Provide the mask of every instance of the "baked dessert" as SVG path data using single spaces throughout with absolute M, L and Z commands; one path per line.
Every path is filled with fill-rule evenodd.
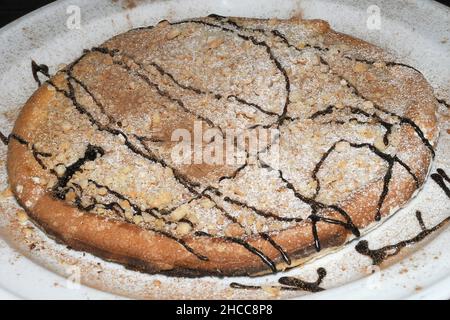
M 86 251 L 144 272 L 188 276 L 219 275 L 256 275 L 284 270 L 340 247 L 353 238 L 357 237 L 405 204 L 421 186 L 426 178 L 438 132 L 435 114 L 437 104 L 430 86 L 417 69 L 400 63 L 378 47 L 332 30 L 325 21 L 234 18 L 212 16 L 172 23 L 164 20 L 153 27 L 138 28 L 116 36 L 98 47 L 85 51 L 81 57 L 55 74 L 38 89 L 24 106 L 9 139 L 8 170 L 11 189 L 31 218 L 50 236 L 74 249 Z M 238 149 L 241 161 L 206 161 L 193 153 L 179 161 L 172 152 L 181 145 L 173 133 L 195 137 L 199 128 L 212 134 L 200 137 L 200 147 L 190 140 L 183 145 L 203 153 L 219 141 L 233 147 L 244 133 L 269 131 L 276 133 L 251 152 L 251 142 L 245 139 Z M 216 148 L 212 150 L 216 160 L 224 160 Z

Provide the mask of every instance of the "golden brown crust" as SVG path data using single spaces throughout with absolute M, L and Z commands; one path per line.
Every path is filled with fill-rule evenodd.
M 51 236 L 75 249 L 90 252 L 107 260 L 118 262 L 131 268 L 146 272 L 188 276 L 217 275 L 223 276 L 260 274 L 270 271 L 262 259 L 241 245 L 222 238 L 211 238 L 198 235 L 183 238 L 185 244 L 209 260 L 202 260 L 173 239 L 124 221 L 117 221 L 88 212 L 83 211 L 56 198 L 44 187 L 32 182 L 31 177 L 45 177 L 49 175 L 38 163 L 30 150 L 31 146 L 22 143 L 17 139 L 10 139 L 8 158 L 9 182 L 19 202 L 27 211 L 31 218 Z M 279 270 L 299 264 L 322 253 L 316 252 L 310 221 L 305 220 L 294 226 L 272 234 L 272 238 L 291 258 L 293 263 L 288 267 L 277 249 L 266 240 L 256 235 L 251 235 L 246 242 L 275 262 Z M 405 106 L 402 110 L 394 110 L 417 125 L 424 133 L 427 140 L 434 145 L 437 135 L 435 105 L 430 87 L 419 73 L 413 71 L 399 76 L 404 91 L 410 94 L 409 101 L 415 102 Z M 383 175 L 350 195 L 340 206 L 351 218 L 355 226 L 362 231 L 373 223 L 383 184 Z M 39 127 L 51 103 L 58 94 L 50 85 L 44 84 L 27 102 L 17 120 L 13 133 L 27 141 L 33 141 L 35 129 Z M 351 60 L 339 65 L 330 60 L 329 64 L 332 71 L 346 79 L 348 83 L 358 88 L 362 95 L 379 105 L 388 105 L 402 98 L 398 91 L 390 90 L 382 80 L 375 80 L 368 85 L 351 70 L 355 62 Z M 432 157 L 429 149 L 423 145 L 413 127 L 407 124 L 399 130 L 402 140 L 397 151 L 400 157 L 405 153 L 408 158 L 408 163 L 418 180 L 419 185 L 423 185 Z M 349 53 L 360 53 L 364 59 L 369 52 L 375 60 L 385 56 L 381 50 L 360 40 L 331 31 L 327 23 L 317 20 L 311 21 L 297 20 L 290 23 L 298 23 L 322 38 L 324 45 L 343 44 L 350 46 Z M 418 188 L 412 176 L 404 173 L 405 169 L 396 163 L 393 167 L 393 177 L 380 212 L 382 216 L 387 216 L 394 209 L 404 205 Z M 339 225 L 317 222 L 317 231 L 322 249 L 338 247 L 345 243 L 351 235 L 350 231 Z M 261 23 L 257 20 L 234 19 L 242 24 Z M 328 218 L 342 219 L 338 213 L 329 211 Z M 396 78 L 395 69 L 403 66 L 393 66 L 392 77 Z M 282 21 L 270 22 L 275 25 Z

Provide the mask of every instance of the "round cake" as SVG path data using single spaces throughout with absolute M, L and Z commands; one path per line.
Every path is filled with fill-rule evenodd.
M 322 20 L 232 18 L 213 15 L 172 23 L 164 20 L 152 27 L 137 28 L 116 36 L 97 47 L 85 51 L 80 58 L 60 70 L 40 87 L 24 106 L 9 137 L 8 168 L 10 185 L 18 201 L 33 221 L 50 236 L 76 250 L 82 250 L 140 271 L 181 276 L 217 275 L 222 276 L 258 275 L 285 270 L 336 249 L 375 226 L 408 202 L 426 179 L 438 133 L 435 112 L 437 105 L 432 89 L 420 72 L 410 66 L 396 62 L 394 57 L 374 45 L 334 31 Z

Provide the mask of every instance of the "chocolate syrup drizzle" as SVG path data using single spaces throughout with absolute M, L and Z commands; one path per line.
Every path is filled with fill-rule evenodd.
M 415 214 L 416 218 L 421 229 L 421 232 L 409 239 L 401 241 L 392 245 L 388 245 L 378 249 L 370 249 L 368 241 L 364 240 L 359 241 L 355 248 L 358 253 L 370 257 L 373 265 L 379 265 L 388 259 L 400 253 L 402 249 L 410 245 L 417 243 L 421 241 L 434 232 L 440 229 L 450 222 L 450 217 L 446 218 L 432 228 L 427 228 L 424 222 L 421 212 L 417 210 Z M 306 282 L 295 277 L 282 277 L 277 281 L 284 286 L 271 286 L 271 288 L 283 290 L 299 290 L 313 292 L 317 292 L 325 290 L 319 286 L 326 275 L 326 271 L 323 267 L 316 270 L 319 276 L 316 282 Z M 436 173 L 432 174 L 433 178 L 443 190 L 450 199 L 450 192 L 444 181 L 450 183 L 450 179 L 443 169 L 438 168 Z M 263 286 L 255 285 L 249 285 L 233 282 L 229 286 L 234 289 L 259 290 L 264 288 Z
M 447 196 L 448 197 L 450 198 L 450 190 L 446 183 L 450 183 L 450 179 L 449 177 L 443 169 L 439 168 L 438 168 L 436 173 L 432 173 L 431 177 L 439 186 L 445 193 Z
M 395 244 L 385 246 L 381 248 L 377 249 L 370 249 L 369 244 L 367 240 L 363 240 L 359 241 L 355 248 L 356 251 L 361 254 L 370 257 L 373 265 L 379 265 L 387 259 L 400 253 L 401 250 L 410 245 L 420 242 L 432 233 L 443 227 L 445 225 L 450 221 L 450 217 L 448 217 L 443 220 L 435 226 L 431 228 L 426 228 L 422 218 L 422 215 L 420 211 L 416 211 L 416 217 L 420 226 L 422 231 L 415 236 L 409 239 L 401 241 Z
M 371 144 L 365 143 L 353 143 L 349 141 L 342 139 L 337 142 L 330 147 L 324 154 L 320 160 L 317 164 L 313 171 L 313 178 L 317 181 L 316 196 L 320 190 L 320 182 L 318 178 L 317 179 L 317 174 L 324 162 L 328 157 L 335 149 L 336 145 L 341 142 L 347 142 L 351 147 L 356 148 L 366 148 L 383 160 L 387 163 L 388 167 L 383 180 L 383 188 L 378 202 L 376 215 L 375 220 L 380 220 L 381 216 L 381 208 L 389 190 L 389 184 L 392 177 L 392 172 L 394 164 L 397 163 L 401 165 L 412 177 L 416 184 L 416 188 L 419 188 L 419 182 L 417 177 L 412 171 L 410 167 L 396 156 L 397 155 L 392 156 L 386 153 L 384 153 Z
M 320 286 L 327 273 L 324 268 L 318 268 L 316 272 L 318 276 L 317 280 L 313 282 L 304 281 L 296 277 L 287 276 L 278 278 L 278 282 L 282 285 L 280 286 L 270 286 L 270 288 L 277 289 L 284 291 L 305 291 L 314 293 L 326 290 Z M 235 282 L 230 283 L 230 288 L 237 289 L 256 290 L 265 288 L 263 286 L 255 285 L 248 285 L 242 284 Z
M 185 20 L 170 24 L 177 25 L 189 23 L 193 23 L 220 29 L 221 30 L 228 33 L 234 33 L 238 37 L 246 41 L 249 41 L 256 46 L 259 46 L 264 48 L 269 58 L 274 64 L 279 71 L 283 76 L 285 80 L 286 97 L 282 113 L 278 118 L 277 125 L 280 126 L 286 119 L 289 103 L 290 105 L 290 95 L 291 89 L 290 80 L 286 70 L 284 68 L 280 62 L 275 56 L 273 52 L 271 47 L 264 41 L 259 41 L 253 36 L 244 35 L 239 33 L 232 29 L 219 25 L 203 21 L 195 20 Z
M 9 137 L 5 135 L 0 131 L 0 140 L 4 145 L 8 145 L 9 139 Z
M 312 45 L 309 43 L 305 43 L 303 48 L 299 48 L 291 44 L 285 35 L 276 29 L 269 29 L 259 28 L 245 27 L 240 25 L 228 17 L 222 16 L 215 14 L 211 14 L 207 17 L 213 18 L 221 23 L 227 23 L 232 26 L 239 30 L 251 32 L 257 32 L 266 35 L 269 33 L 274 36 L 278 38 L 288 47 L 300 52 L 305 48 L 315 49 L 320 52 L 327 53 L 330 49 L 330 48 L 317 45 Z M 342 55 L 342 57 L 348 60 L 360 62 L 372 65 L 378 62 L 383 62 L 387 67 L 398 66 L 410 69 L 422 75 L 423 75 L 421 71 L 414 67 L 410 65 L 403 63 L 395 61 L 386 61 L 372 60 L 346 55 Z M 448 108 L 450 108 L 450 103 L 449 103 L 443 99 L 435 98 L 439 103 L 444 104 Z
M 354 94 L 364 100 L 372 102 L 375 108 L 379 111 L 385 114 L 393 117 L 399 120 L 398 125 L 408 125 L 412 127 L 422 142 L 429 150 L 434 159 L 435 153 L 434 148 L 430 142 L 425 136 L 423 132 L 420 128 L 415 122 L 408 118 L 397 114 L 391 111 L 386 110 L 384 108 L 360 93 L 354 84 L 351 83 L 350 80 L 340 75 L 338 75 L 339 78 L 346 81 L 346 86 L 351 89 Z M 322 57 L 321 62 L 328 64 Z M 376 117 L 375 113 L 373 116 Z
M 40 73 L 47 77 L 48 78 L 50 77 L 49 72 L 49 68 L 47 65 L 43 64 L 39 64 L 39 65 L 33 60 L 31 60 L 31 64 L 32 74 L 35 81 L 37 82 L 39 88 L 42 85 L 41 81 L 39 78 L 38 73 Z
M 321 221 L 334 224 L 340 225 L 349 230 L 356 236 L 359 236 L 359 231 L 352 221 L 348 214 L 343 210 L 335 205 L 331 206 L 328 206 L 306 197 L 300 194 L 290 182 L 283 178 L 283 175 L 280 169 L 280 177 L 288 188 L 292 190 L 297 198 L 311 206 L 313 214 L 308 217 L 312 225 L 312 231 L 314 239 L 314 245 L 317 251 L 321 250 L 320 240 L 319 239 L 317 229 L 317 222 Z M 277 122 L 278 126 L 288 119 L 287 114 L 288 106 L 290 102 L 289 98 L 290 92 L 290 82 L 286 71 L 282 66 L 273 53 L 269 45 L 265 41 L 261 41 L 252 36 L 249 36 L 241 34 L 232 29 L 223 26 L 196 20 L 187 20 L 172 24 L 194 23 L 220 29 L 226 32 L 230 32 L 234 33 L 239 37 L 245 40 L 250 40 L 253 44 L 265 47 L 270 59 L 272 60 L 280 71 L 285 76 L 286 82 L 286 86 L 287 96 L 283 113 L 279 118 Z M 320 209 L 331 209 L 338 212 L 340 214 L 348 221 L 346 222 L 321 216 L 316 213 Z M 244 207 L 252 209 L 256 213 L 274 218 L 273 214 L 268 214 L 251 206 L 247 205 Z M 225 201 L 233 201 L 234 204 L 242 205 L 244 204 L 236 200 L 232 200 L 228 196 Z M 286 219 L 279 217 L 275 219 Z M 232 24 L 237 28 L 237 24 Z M 244 30 L 244 28 L 240 27 L 239 28 Z
M 359 232 L 355 226 L 354 227 L 349 216 L 341 209 L 339 209 L 338 212 L 343 213 L 346 218 L 350 220 L 348 223 L 333 219 L 322 217 L 315 214 L 310 217 L 312 222 L 313 234 L 315 239 L 314 243 L 317 250 L 320 251 L 320 242 L 318 238 L 317 229 L 316 225 L 318 221 L 323 221 L 329 223 L 338 224 L 342 225 L 348 229 L 351 229 L 355 235 L 359 235 Z M 82 113 L 87 114 L 92 124 L 96 124 L 101 130 L 101 128 L 96 122 L 92 115 L 89 114 L 84 107 L 83 107 L 74 99 L 75 97 L 73 85 L 69 82 L 70 96 L 78 110 Z M 113 56 L 117 53 L 117 50 L 112 50 L 104 48 L 94 48 L 93 51 L 96 51 Z M 156 84 L 150 83 L 150 80 L 144 75 L 140 74 L 141 78 L 142 78 L 150 85 L 156 88 L 158 92 L 162 95 L 167 95 L 159 89 Z M 255 39 L 244 37 L 245 39 L 250 40 L 256 45 L 262 45 L 266 47 L 270 57 L 274 59 L 275 58 L 266 44 L 258 43 L 260 44 L 255 43 Z M 74 79 L 72 72 L 74 66 L 77 62 L 81 60 L 81 58 L 71 65 L 67 72 L 69 79 Z M 263 261 L 273 270 L 272 264 L 270 263 L 269 259 L 264 258 Z M 277 61 L 275 64 L 281 69 L 281 64 Z M 85 91 L 89 92 L 86 86 L 81 86 Z M 130 72 L 133 71 L 126 65 L 126 70 Z M 142 70 L 143 66 L 138 63 L 134 61 Z M 128 142 L 127 136 L 123 133 L 122 134 L 127 142 Z M 98 100 L 93 97 L 94 102 L 98 104 Z M 119 62 L 115 62 L 119 65 L 124 66 L 124 64 Z M 248 250 L 256 254 L 259 256 L 254 250 Z M 282 116 L 280 116 L 280 123 L 283 121 Z M 182 102 L 178 100 L 178 104 L 181 106 Z M 129 148 L 133 150 L 134 149 L 129 147 L 131 146 L 126 143 Z M 319 207 L 323 208 L 325 206 L 321 205 Z M 257 211 L 258 215 L 262 212 Z M 293 188 L 292 184 L 288 185 Z M 287 102 L 285 110 L 287 110 Z M 100 108 L 100 110 L 104 110 L 104 108 Z M 111 130 L 106 130 L 112 133 Z M 88 93 L 92 96 L 94 94 Z M 225 200 L 230 201 L 228 198 Z M 160 72 L 164 72 L 161 69 Z M 285 75 L 287 73 L 284 71 Z M 79 80 L 76 82 L 80 82 Z M 174 83 L 178 83 L 177 81 Z M 287 84 L 287 88 L 289 87 Z M 193 191 L 192 189 L 189 190 Z M 248 247 L 245 248 L 249 249 Z
M 100 156 L 100 157 L 104 155 L 104 150 L 100 147 L 89 144 L 86 149 L 84 156 L 80 158 L 75 162 L 67 167 L 63 175 L 58 177 L 58 181 L 53 188 L 53 192 L 59 199 L 64 200 L 67 191 L 66 187 L 69 182 L 76 173 L 82 170 L 82 166 L 87 162 L 94 161 Z
M 150 80 L 151 79 L 141 72 L 133 70 L 132 68 L 125 63 L 121 61 L 114 61 L 114 65 L 115 64 L 121 67 L 131 74 L 138 77 L 151 87 L 155 89 L 159 95 L 166 98 L 172 102 L 176 103 L 182 110 L 186 112 L 194 115 L 198 119 L 205 122 L 212 127 L 218 128 L 223 135 L 223 129 L 215 125 L 211 120 L 196 113 L 187 108 L 182 100 L 173 97 L 167 92 L 161 89 L 159 85 Z M 103 48 L 93 48 L 92 51 L 96 51 L 108 54 L 114 57 L 116 51 L 106 51 L 109 49 Z M 133 59 L 133 63 L 137 64 L 141 69 L 145 69 L 141 64 L 134 60 Z M 130 55 L 127 57 L 131 59 Z
M 252 210 L 256 214 L 266 218 L 271 218 L 278 221 L 286 221 L 288 222 L 293 221 L 300 222 L 304 220 L 302 218 L 294 217 L 282 217 L 275 214 L 274 213 L 262 210 L 259 209 L 244 202 L 240 201 L 236 199 L 233 199 L 228 196 L 227 196 L 223 198 L 223 200 L 232 204 L 240 206 L 244 208 Z
M 400 164 L 411 174 L 415 181 L 417 187 L 419 187 L 419 181 L 408 166 L 395 156 L 394 158 L 382 153 L 372 145 L 368 145 L 370 150 L 387 162 L 388 168 L 383 180 L 383 189 L 380 196 L 375 217 L 375 220 L 381 220 L 381 208 L 389 191 L 389 183 L 392 177 L 392 172 L 395 162 Z M 354 85 L 353 85 L 346 79 L 340 75 L 336 75 L 341 79 L 346 80 L 347 85 L 355 95 L 367 101 L 371 101 L 377 110 L 394 117 L 398 119 L 400 125 L 405 124 L 411 126 L 427 148 L 429 149 L 433 157 L 435 153 L 431 144 L 417 124 L 410 119 L 386 110 L 366 97 L 361 94 Z M 380 124 L 386 129 L 383 139 L 384 144 L 388 146 L 392 126 L 393 125 L 383 120 L 376 114 L 370 114 L 358 108 L 351 108 L 351 112 L 355 114 L 360 114 L 373 119 Z M 211 17 L 222 22 L 226 22 L 235 27 L 236 29 L 267 34 L 265 29 L 246 28 L 239 25 L 230 19 L 216 15 L 212 15 Z M 279 30 L 271 30 L 271 34 L 279 38 L 289 47 L 300 51 L 302 50 L 290 44 L 287 38 Z M 320 184 L 316 176 L 319 169 L 324 160 L 332 150 L 329 150 L 323 157 L 316 167 L 312 174 L 317 183 L 316 196 L 320 189 Z M 319 116 L 328 114 L 333 112 L 333 106 L 329 106 L 324 110 L 314 114 L 310 117 L 313 119 Z M 403 63 L 391 62 L 385 62 L 387 66 L 392 66 L 396 65 L 410 68 L 417 71 L 416 69 Z M 322 52 L 328 51 L 330 49 L 317 46 L 306 45 L 307 48 L 312 48 Z M 329 66 L 329 63 L 321 56 L 320 58 L 321 62 Z M 320 248 L 320 244 L 315 236 L 316 248 Z M 313 223 L 313 234 L 316 235 L 317 231 Z M 366 61 L 372 64 L 376 61 Z M 351 58 L 346 56 L 347 59 Z
M 340 75 L 335 73 L 339 78 L 346 81 L 349 88 L 352 89 L 354 94 L 366 101 L 370 101 L 374 104 L 375 108 L 384 113 L 400 119 L 400 124 L 406 124 L 411 126 L 416 132 L 422 141 L 430 151 L 434 158 L 434 150 L 428 139 L 427 139 L 418 125 L 410 119 L 396 114 L 394 112 L 388 111 L 360 93 L 354 85 L 347 79 Z M 226 22 L 233 26 L 239 30 L 253 32 L 258 32 L 267 35 L 267 30 L 259 28 L 247 28 L 239 25 L 234 21 L 228 18 L 225 18 L 217 15 L 213 15 L 209 17 L 217 19 L 222 22 Z M 291 44 L 286 37 L 280 31 L 273 29 L 269 32 L 278 38 L 289 47 L 301 52 L 301 49 Z M 306 44 L 305 48 L 311 48 L 321 52 L 325 52 L 329 51 L 329 48 Z M 383 61 L 389 66 L 398 65 L 416 70 L 414 67 L 401 63 L 390 61 Z M 320 59 L 321 63 L 325 64 L 331 68 L 331 67 L 324 57 L 320 54 Z M 344 58 L 353 59 L 349 57 L 344 56 Z M 371 62 L 375 63 L 376 61 Z M 440 99 L 438 99 L 439 103 Z
M 436 101 L 437 99 L 438 103 L 443 104 L 446 108 L 450 109 L 450 103 L 446 101 L 443 99 L 436 98 Z
M 12 133 L 6 138 L 2 133 L 2 142 L 6 145 L 8 145 L 11 140 L 13 139 L 17 141 L 21 144 L 26 146 L 30 149 L 31 149 L 33 157 L 42 168 L 42 169 L 46 170 L 47 168 L 44 163 L 41 157 L 46 158 L 50 157 L 53 155 L 50 153 L 45 152 L 41 151 L 38 151 L 35 146 L 35 145 L 30 143 L 20 136 L 16 134 Z
M 341 109 L 349 109 L 352 114 L 357 115 L 361 115 L 369 119 L 373 120 L 377 124 L 379 124 L 384 127 L 385 133 L 383 137 L 383 141 L 386 146 L 389 144 L 389 136 L 392 132 L 392 128 L 394 124 L 384 121 L 380 116 L 375 113 L 371 114 L 357 107 L 347 106 Z M 334 105 L 329 105 L 325 109 L 317 111 L 309 118 L 313 120 L 317 118 L 331 114 L 337 109 Z M 369 121 L 367 122 L 361 121 L 356 118 L 352 118 L 348 121 L 355 121 L 361 124 L 365 124 L 366 125 L 370 123 Z M 347 123 L 345 121 L 339 122 L 335 121 L 334 123 L 343 124 Z
M 384 61 L 385 65 L 388 66 L 398 66 L 408 68 L 420 74 L 422 74 L 419 70 L 407 64 L 399 62 L 391 61 Z M 343 57 L 349 60 L 366 63 L 367 64 L 372 65 L 380 61 L 353 57 L 351 56 L 344 55 Z
M 65 95 L 69 99 L 70 99 L 78 112 L 83 115 L 86 115 L 91 123 L 97 127 L 99 131 L 104 131 L 117 136 L 122 136 L 125 141 L 125 145 L 134 153 L 154 163 L 158 163 L 164 167 L 169 167 L 167 163 L 162 159 L 157 158 L 152 152 L 151 154 L 142 152 L 137 146 L 132 143 L 128 137 L 123 131 L 101 123 L 90 113 L 87 110 L 77 99 L 75 93 L 75 89 L 71 81 L 73 79 L 72 70 L 75 64 L 73 64 L 66 71 L 69 79 L 67 82 L 69 88 L 69 92 L 58 88 L 53 82 L 49 81 L 47 82 L 54 87 L 55 87 L 56 91 Z M 195 187 L 199 187 L 199 183 L 192 182 L 175 168 L 171 167 L 174 173 L 174 178 L 191 192 L 197 194 Z M 86 85 L 81 87 L 92 97 L 94 102 L 98 105 L 100 110 L 104 110 L 104 106 L 102 106 L 92 93 L 88 90 Z M 142 144 L 142 140 L 138 139 L 147 151 L 146 145 Z M 81 82 L 77 78 L 76 82 Z
M 322 204 L 318 204 L 314 206 L 317 207 L 313 210 L 317 212 L 317 208 L 326 208 L 324 207 L 330 208 L 337 211 L 345 217 L 348 221 L 347 223 L 337 220 L 320 216 L 315 214 L 311 215 L 310 218 L 312 224 L 314 239 L 315 237 L 314 243 L 317 251 L 320 251 L 321 247 L 318 237 L 316 224 L 320 221 L 341 225 L 350 230 L 357 236 L 359 235 L 359 231 L 357 229 L 353 224 L 349 216 L 341 209 L 334 206 L 326 206 Z M 267 217 L 271 217 L 278 220 L 292 221 L 295 219 L 288 218 L 284 218 L 276 216 L 276 215 L 259 210 L 253 207 L 232 199 L 225 197 L 224 201 L 239 205 L 245 208 L 251 209 L 257 214 Z M 96 51 L 113 56 L 119 51 L 115 49 L 99 48 L 94 48 L 93 51 Z M 271 263 L 265 263 L 270 267 L 271 267 Z M 119 62 L 116 62 L 118 65 L 124 65 Z M 301 219 L 296 218 L 296 221 L 301 221 Z M 294 188 L 292 184 L 288 185 L 292 188 Z M 138 66 L 139 62 L 134 61 Z M 128 71 L 131 71 L 131 68 L 127 68 Z M 140 67 L 142 69 L 144 68 L 141 64 Z M 129 56 L 126 57 L 130 58 Z M 142 76 L 146 77 L 145 75 Z
M 66 168 L 64 175 L 58 177 L 58 181 L 52 189 L 55 196 L 63 201 L 67 193 L 73 187 L 67 188 L 67 185 L 71 179 L 77 172 L 81 171 L 84 164 L 89 161 L 94 161 L 99 156 L 103 156 L 104 152 L 102 148 L 92 145 L 88 145 L 83 156 Z M 185 248 L 189 252 L 196 256 L 199 260 L 208 261 L 207 257 L 198 253 L 183 240 L 163 230 L 149 229 L 149 230 L 161 235 L 162 235 L 175 241 Z M 110 209 L 115 211 L 119 208 L 124 211 L 117 202 L 107 203 L 101 203 L 95 199 L 91 199 L 94 203 L 86 207 L 82 206 L 80 197 L 77 196 L 75 203 L 80 210 L 89 211 L 93 209 L 97 205 L 101 205 L 105 208 Z M 125 200 L 129 202 L 131 207 L 138 213 L 142 213 L 142 211 L 139 207 L 124 196 L 106 186 L 100 184 L 90 179 L 89 182 L 94 184 L 97 188 L 104 188 L 111 194 L 122 200 Z M 30 143 L 15 133 L 10 135 L 8 140 L 14 139 L 23 145 L 29 147 Z M 51 154 L 32 150 L 33 154 L 49 156 L 50 158 Z M 145 211 L 150 213 L 154 209 L 146 209 Z M 55 170 L 50 170 L 50 173 L 56 175 Z M 81 187 L 75 184 L 74 185 L 81 191 L 82 191 Z M 44 171 L 47 168 L 43 167 Z
M 154 62 L 150 62 L 147 64 L 152 66 L 162 75 L 168 76 L 177 86 L 183 89 L 191 91 L 197 94 L 206 95 L 212 95 L 215 99 L 220 100 L 224 98 L 222 94 L 207 90 L 203 90 L 189 85 L 183 84 L 173 76 L 174 75 L 164 69 L 158 64 Z M 229 95 L 225 98 L 228 100 L 234 99 L 236 101 L 242 104 L 253 107 L 261 112 L 271 116 L 280 116 L 277 113 L 266 110 L 261 106 L 255 103 L 249 102 L 242 98 L 235 95 Z M 130 59 L 135 63 L 143 70 L 146 70 L 143 64 L 137 62 L 136 58 L 124 52 L 117 49 L 113 49 L 109 50 L 105 48 L 101 48 L 102 51 L 107 52 L 111 52 L 118 53 Z
M 144 72 L 145 67 L 130 56 L 116 49 L 94 48 L 90 51 L 85 51 L 83 55 L 69 66 L 66 71 L 68 91 L 58 88 L 50 79 L 46 82 L 70 100 L 79 113 L 86 116 L 92 125 L 100 131 L 123 137 L 126 145 L 132 152 L 150 161 L 160 164 L 164 167 L 170 167 L 163 159 L 159 159 L 144 142 L 150 138 L 134 136 L 144 150 L 134 144 L 122 130 L 112 127 L 110 123 L 116 123 L 112 117 L 106 113 L 104 107 L 84 83 L 73 75 L 73 67 L 90 52 L 95 51 L 115 57 L 117 53 L 128 58 Z M 238 102 L 252 107 L 270 116 L 277 116 L 276 126 L 281 126 L 285 120 L 296 120 L 287 116 L 290 99 L 290 80 L 287 73 L 267 42 L 259 40 L 254 36 L 241 34 L 236 30 L 260 32 L 266 35 L 269 31 L 262 29 L 244 28 L 228 18 L 213 15 L 212 17 L 222 22 L 226 22 L 235 29 L 203 21 L 189 20 L 173 23 L 172 25 L 190 23 L 201 24 L 213 28 L 217 28 L 225 32 L 234 34 L 238 37 L 255 45 L 264 48 L 268 56 L 285 79 L 286 96 L 282 113 L 278 114 L 267 110 L 256 104 L 230 94 L 226 99 L 233 99 Z M 315 200 L 316 196 L 320 189 L 320 184 L 313 199 L 306 197 L 298 192 L 291 182 L 286 179 L 282 171 L 278 170 L 280 178 L 296 197 L 311 207 L 312 213 L 309 217 L 307 222 L 311 223 L 314 240 L 314 245 L 317 251 L 322 250 L 317 228 L 317 222 L 329 223 L 339 225 L 352 232 L 355 236 L 359 236 L 359 231 L 345 211 L 336 205 L 326 205 Z M 380 209 L 387 194 L 394 163 L 402 165 L 411 175 L 418 185 L 417 179 L 408 166 L 395 156 L 386 155 L 370 144 L 360 144 L 350 143 L 352 147 L 359 148 L 366 147 L 388 163 L 388 169 L 384 179 L 384 185 L 379 204 Z M 71 178 L 82 166 L 87 161 L 92 161 L 99 156 L 103 156 L 103 151 L 93 146 L 88 146 L 85 155 L 70 166 L 63 177 L 59 178 L 54 190 L 57 198 L 60 191 L 68 188 L 68 184 Z M 275 262 L 258 249 L 252 246 L 244 239 L 229 237 L 219 237 L 198 231 L 194 235 L 221 239 L 241 245 L 253 254 L 259 257 L 273 272 L 277 271 Z M 90 96 L 101 112 L 108 116 L 110 122 L 107 126 L 99 122 L 77 99 L 74 84 L 78 85 Z M 114 61 L 115 64 L 122 67 L 129 73 L 140 78 L 161 95 L 176 103 L 186 112 L 192 113 L 181 100 L 172 97 L 149 79 L 145 74 L 132 68 L 122 61 Z M 201 186 L 171 167 L 178 182 L 188 189 L 195 197 L 190 200 L 203 196 L 207 197 L 213 201 L 205 192 L 210 191 L 218 195 L 222 194 L 215 188 L 208 186 L 201 192 L 197 189 Z M 324 269 L 318 269 L 319 279 L 313 283 L 307 283 L 297 279 L 280 278 L 289 289 L 281 290 L 322 290 L 319 286 L 326 273 Z M 394 117 L 402 124 L 410 125 L 428 148 L 434 157 L 434 150 L 419 127 L 410 119 L 397 115 L 374 104 L 377 110 Z M 173 83 L 183 89 L 192 91 L 198 94 L 210 94 L 219 100 L 224 97 L 220 94 L 202 90 L 183 84 L 160 66 L 155 63 L 149 63 L 162 75 L 169 77 Z M 383 120 L 376 114 L 370 114 L 360 109 L 352 108 L 352 113 L 370 118 L 385 128 L 384 142 L 387 146 L 392 124 Z M 302 220 L 298 218 L 285 218 L 263 211 L 237 200 L 225 196 L 224 201 L 230 202 L 253 211 L 260 215 L 278 220 L 293 219 Z M 155 208 L 143 209 L 132 203 L 121 194 L 106 187 L 109 193 L 120 199 L 129 201 L 137 215 L 144 211 L 156 216 L 160 217 L 168 213 Z M 290 265 L 291 260 L 285 251 L 267 234 L 259 235 L 280 252 L 280 258 Z M 168 233 L 158 230 L 152 230 L 178 242 L 187 250 L 202 260 L 208 259 L 197 253 L 182 240 Z M 304 50 L 293 46 L 284 35 L 277 30 L 270 30 L 270 35 L 279 38 L 285 45 L 298 51 Z M 40 85 L 40 81 L 37 75 L 38 71 L 48 77 L 48 70 L 45 66 L 34 63 L 32 69 L 34 78 Z M 318 214 L 322 210 L 334 211 L 343 217 L 345 221 L 329 218 Z M 42 167 L 46 169 L 40 157 L 48 157 L 52 154 L 36 151 L 32 145 L 33 155 Z M 316 178 L 321 165 L 332 150 L 328 151 L 323 157 L 312 174 Z M 354 85 L 347 80 L 347 85 L 351 88 L 353 93 L 365 100 L 370 101 L 360 94 Z M 331 106 L 311 117 L 314 118 L 334 112 Z M 122 209 L 117 202 L 102 205 L 106 208 L 117 210 Z M 307 44 L 305 48 L 326 52 L 328 48 Z M 210 125 L 216 127 L 210 119 L 194 115 Z M 220 179 L 233 179 L 244 166 L 237 169 L 236 173 Z M 216 204 L 219 209 L 232 221 L 237 220 Z M 22 144 L 30 144 L 17 136 L 10 135 Z M 78 197 L 78 206 L 86 211 L 93 210 L 92 206 L 82 208 Z M 394 65 L 409 66 L 393 62 L 386 62 L 387 65 Z M 1 141 L 6 144 L 8 139 L 1 134 Z M 321 57 L 321 62 L 327 64 L 326 60 Z M 101 187 L 96 182 L 91 180 L 96 186 Z M 82 188 L 72 183 L 75 188 Z M 262 163 L 264 167 L 270 167 Z
M 260 233 L 261 237 L 265 240 L 269 242 L 280 254 L 284 261 L 289 265 L 291 265 L 291 260 L 289 256 L 283 248 L 277 243 L 274 240 L 268 233 Z
M 275 262 L 266 255 L 263 252 L 251 245 L 246 241 L 240 238 L 225 236 L 218 237 L 202 231 L 196 231 L 194 234 L 195 236 L 200 237 L 219 238 L 225 241 L 241 245 L 243 247 L 253 254 L 254 254 L 260 258 L 267 266 L 269 266 L 273 273 L 275 273 L 279 270 L 277 270 Z

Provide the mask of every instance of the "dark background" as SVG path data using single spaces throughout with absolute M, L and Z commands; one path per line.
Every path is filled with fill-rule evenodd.
M 0 0 L 0 27 L 1 27 L 28 13 L 38 8 L 54 1 L 44 0 Z M 446 4 L 446 2 L 450 2 L 447 0 L 439 0 L 439 2 Z
M 38 8 L 55 1 L 43 0 L 0 0 L 0 27 L 1 27 L 13 21 L 29 12 L 30 12 Z

